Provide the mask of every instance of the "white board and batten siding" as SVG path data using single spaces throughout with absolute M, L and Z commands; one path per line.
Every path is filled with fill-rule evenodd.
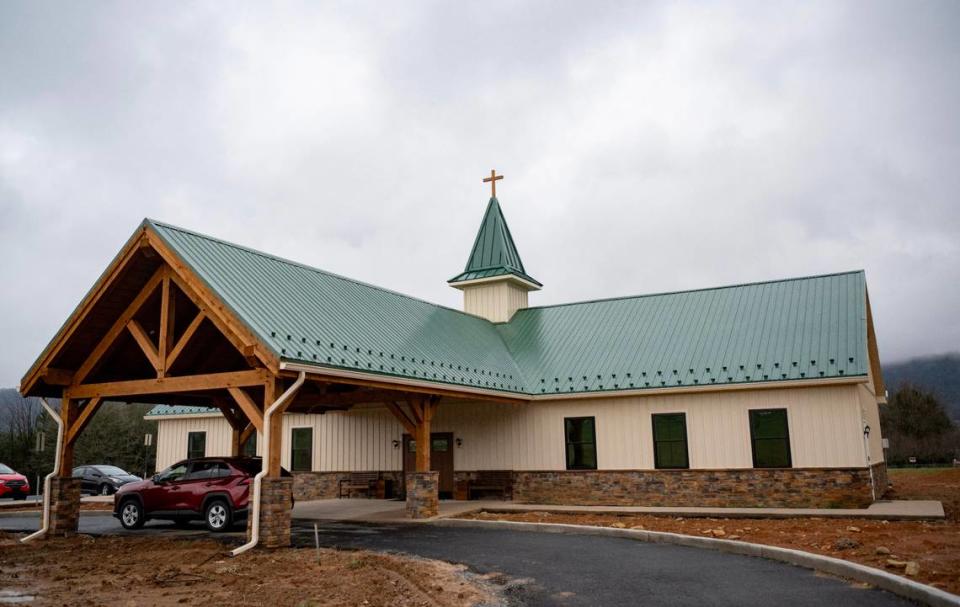
M 596 420 L 598 469 L 654 469 L 651 414 L 683 412 L 686 416 L 690 468 L 705 469 L 752 468 L 749 416 L 750 409 L 783 408 L 787 409 L 793 467 L 863 467 L 866 461 L 862 429 L 865 421 L 877 430 L 871 434 L 871 454 L 874 464 L 883 460 L 875 399 L 860 385 L 827 386 L 537 402 L 517 405 L 484 402 L 440 403 L 433 425 L 433 432 L 452 432 L 463 444 L 453 449 L 456 470 L 565 470 L 564 417 L 594 416 Z M 284 415 L 282 464 L 289 468 L 291 428 L 313 427 L 313 470 L 318 471 L 401 470 L 401 449 L 393 445 L 401 440 L 403 428 L 385 408 L 367 407 L 321 415 Z M 229 455 L 231 436 L 229 426 L 223 418 L 216 415 L 160 419 L 157 462 L 158 470 L 186 457 L 188 431 L 206 431 L 207 455 Z

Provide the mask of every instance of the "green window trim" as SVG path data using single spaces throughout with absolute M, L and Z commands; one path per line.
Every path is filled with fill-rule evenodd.
M 291 471 L 311 471 L 313 466 L 312 455 L 312 451 L 313 427 L 291 428 Z
M 566 470 L 597 470 L 596 432 L 595 417 L 572 417 L 564 419 L 566 466 Z
M 187 458 L 192 459 L 204 457 L 206 453 L 206 431 L 187 432 Z
M 655 469 L 689 469 L 687 430 L 685 418 L 685 413 L 652 414 L 652 421 L 655 465 Z
M 751 445 L 754 468 L 792 468 L 792 460 L 787 409 L 758 409 L 749 411 L 750 425 Z

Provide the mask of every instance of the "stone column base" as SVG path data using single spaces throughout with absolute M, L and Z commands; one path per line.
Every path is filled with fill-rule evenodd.
M 81 478 L 61 477 L 57 476 L 51 479 L 50 488 L 50 523 L 47 535 L 56 536 L 69 536 L 77 534 L 80 510 Z
M 260 537 L 259 547 L 272 548 L 287 547 L 291 545 L 291 521 L 293 482 L 293 478 L 263 478 L 261 484 Z M 248 515 L 248 537 L 250 537 L 252 525 L 252 501 Z
M 438 496 L 439 474 L 436 470 L 428 472 L 416 472 L 408 473 L 406 477 L 406 511 L 409 518 L 417 519 L 430 518 L 439 514 L 439 500 Z

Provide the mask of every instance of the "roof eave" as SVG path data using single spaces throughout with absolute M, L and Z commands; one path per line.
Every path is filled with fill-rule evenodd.
M 455 288 L 462 289 L 474 285 L 497 282 L 512 282 L 530 291 L 540 290 L 543 285 L 530 277 L 512 272 L 508 270 L 506 273 L 481 278 L 471 279 L 460 279 L 460 276 L 471 273 L 466 272 L 459 275 L 448 281 L 449 285 Z

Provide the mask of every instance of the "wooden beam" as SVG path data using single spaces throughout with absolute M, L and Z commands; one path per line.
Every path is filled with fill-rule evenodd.
M 153 232 L 147 231 L 145 236 L 164 261 L 172 268 L 171 278 L 174 282 L 194 304 L 209 317 L 211 321 L 238 350 L 246 355 L 248 348 L 252 350 L 258 363 L 264 365 L 275 374 L 279 373 L 279 360 L 264 348 L 257 347 L 258 339 L 208 287 L 194 275 L 193 271 Z
M 169 272 L 166 272 L 162 282 L 160 325 L 158 341 L 158 360 L 160 363 L 158 370 L 158 377 L 164 377 L 167 371 L 168 352 L 172 349 L 173 334 L 175 325 L 175 300 L 172 292 Z
M 158 350 L 152 342 L 140 323 L 134 319 L 130 319 L 127 324 L 127 328 L 139 346 L 158 374 L 158 377 L 162 377 L 162 367 Z
M 94 348 L 90 354 L 74 375 L 74 383 L 80 383 L 85 379 L 100 361 L 106 352 L 120 334 L 126 329 L 127 323 L 136 313 L 144 303 L 153 293 L 163 277 L 163 268 L 159 268 L 151 277 L 140 292 L 132 301 Z
M 88 424 L 92 418 L 94 413 L 98 410 L 103 401 L 100 397 L 94 397 L 89 400 L 78 413 L 74 422 L 67 428 L 65 439 L 72 443 L 77 439 L 79 435 Z
M 423 421 L 424 417 L 424 413 L 422 408 L 418 399 L 409 399 L 406 401 L 411 413 L 411 417 L 415 423 L 419 424 Z
M 237 387 L 229 387 L 228 391 L 245 415 L 248 420 L 254 425 L 257 430 L 263 431 L 263 413 L 252 398 L 243 390 Z
M 206 317 L 202 311 L 196 315 L 167 356 L 165 366 L 168 371 L 177 359 L 198 329 L 202 322 Z
M 399 405 L 400 404 L 390 401 L 386 401 L 386 406 L 402 425 L 407 432 L 413 436 L 416 434 L 416 424 Z
M 49 385 L 62 386 L 70 385 L 73 381 L 73 372 L 65 369 L 51 368 L 44 369 L 41 377 L 45 383 Z
M 262 385 L 270 375 L 267 371 L 260 369 L 252 370 L 177 377 L 170 377 L 140 380 L 131 380 L 93 384 L 72 385 L 64 391 L 66 397 L 73 398 L 112 397 L 187 392 L 201 390 L 224 389 L 235 387 Z

